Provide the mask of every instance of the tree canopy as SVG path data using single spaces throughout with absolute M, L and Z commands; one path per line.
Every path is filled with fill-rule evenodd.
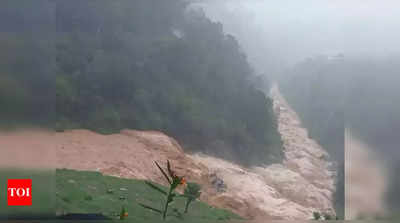
M 255 75 L 235 38 L 224 33 L 222 25 L 207 18 L 201 10 L 191 7 L 186 2 L 178 0 L 164 1 L 147 0 L 113 1 L 104 0 L 92 1 L 70 0 L 49 1 L 55 8 L 55 34 L 49 35 L 45 32 L 36 32 L 27 49 L 26 36 L 22 32 L 13 37 L 3 41 L 3 48 L 11 42 L 20 42 L 1 52 L 7 54 L 11 52 L 16 55 L 10 68 L 2 69 L 6 73 L 0 89 L 7 92 L 18 91 L 17 100 L 9 100 L 10 96 L 3 94 L 0 101 L 9 108 L 9 114 L 19 114 L 27 119 L 35 122 L 38 116 L 54 115 L 57 130 L 76 128 L 85 128 L 104 133 L 113 133 L 125 128 L 148 130 L 160 130 L 178 139 L 187 150 L 207 152 L 247 164 L 279 161 L 282 157 L 281 141 L 272 109 L 272 102 L 260 89 L 263 85 L 257 82 L 260 78 Z M 32 24 L 42 19 L 33 19 Z M 40 6 L 32 5 L 32 10 Z M 42 16 L 38 14 L 34 18 Z M 6 19 L 7 15 L 1 15 Z

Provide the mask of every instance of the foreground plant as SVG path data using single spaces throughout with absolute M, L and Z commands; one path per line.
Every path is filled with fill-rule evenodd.
M 200 197 L 201 194 L 200 189 L 201 191 L 201 187 L 199 184 L 195 183 L 188 183 L 186 188 L 185 188 L 183 196 L 187 198 L 185 208 L 184 213 L 188 213 L 188 208 L 190 204 L 191 203 Z
M 125 208 L 126 207 L 122 207 L 120 214 L 119 218 L 120 216 L 120 220 L 124 220 L 127 216 L 128 218 L 128 213 Z
M 314 220 L 320 220 L 321 218 L 321 214 L 318 212 L 313 212 L 313 216 Z
M 171 204 L 173 200 L 176 195 L 174 192 L 176 188 L 180 185 L 185 185 L 186 183 L 184 177 L 177 176 L 171 168 L 170 162 L 167 159 L 167 173 L 156 161 L 155 163 L 158 168 L 168 182 L 170 186 L 168 192 L 164 191 L 163 189 L 152 183 L 148 181 L 145 182 L 149 187 L 159 192 L 165 196 L 165 201 L 164 206 L 162 210 L 142 204 L 139 204 L 143 207 L 152 210 L 161 214 L 162 214 L 163 221 L 164 219 L 165 221 L 167 214 L 169 205 Z M 181 215 L 177 215 L 178 217 Z

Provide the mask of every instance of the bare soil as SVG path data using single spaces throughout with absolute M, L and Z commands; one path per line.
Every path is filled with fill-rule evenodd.
M 38 166 L 98 171 L 104 174 L 127 178 L 145 179 L 164 184 L 166 183 L 162 176 L 154 164 L 156 160 L 164 165 L 167 159 L 171 161 L 173 169 L 180 175 L 186 176 L 187 180 L 197 182 L 203 185 L 202 200 L 216 207 L 228 209 L 246 218 L 261 222 L 267 220 L 311 220 L 313 211 L 328 212 L 334 214 L 332 198 L 335 189 L 334 184 L 335 172 L 332 168 L 332 163 L 328 161 L 328 155 L 322 147 L 308 137 L 307 131 L 303 128 L 296 114 L 280 94 L 278 88 L 274 87 L 271 93 L 275 101 L 275 106 L 283 107 L 277 115 L 280 133 L 284 142 L 285 159 L 282 164 L 277 164 L 248 168 L 220 159 L 201 154 L 185 154 L 179 144 L 172 138 L 161 132 L 153 131 L 146 131 L 124 130 L 117 134 L 103 135 L 86 130 L 75 130 L 56 133 L 43 130 L 27 130 L 0 134 L 0 144 L 2 153 L 1 160 L 1 165 L 23 165 L 27 167 Z M 226 192 L 218 192 L 211 182 L 215 175 L 222 179 L 226 187 Z

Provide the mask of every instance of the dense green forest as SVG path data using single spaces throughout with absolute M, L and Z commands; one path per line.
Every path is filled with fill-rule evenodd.
M 4 0 L 0 10 L 0 109 L 0 124 L 10 126 L 17 124 L 49 125 L 54 123 L 55 113 L 55 65 L 55 40 L 54 36 L 55 26 L 55 2 L 51 0 L 39 0 L 35 1 L 25 0 L 18 1 L 8 0 Z
M 182 0 L 159 1 L 151 0 L 113 1 L 42 1 L 47 4 L 30 5 L 29 12 L 17 2 L 11 3 L 5 11 L 14 13 L 2 14 L 0 20 L 17 21 L 18 16 L 26 17 L 21 22 L 34 24 L 52 15 L 40 12 L 54 12 L 53 23 L 29 32 L 15 32 L 2 35 L 0 56 L 5 59 L 1 68 L 0 104 L 7 109 L 1 111 L 3 123 L 19 120 L 25 123 L 55 126 L 58 131 L 74 128 L 85 128 L 107 134 L 117 132 L 123 128 L 163 131 L 179 140 L 187 150 L 203 151 L 247 164 L 279 161 L 282 157 L 281 141 L 272 109 L 272 102 L 260 89 L 269 85 L 266 81 L 261 83 L 248 63 L 246 57 L 234 37 L 224 33 L 222 25 L 209 20 L 201 10 L 193 8 Z M 56 32 L 49 31 L 53 27 Z
M 399 161 L 398 140 L 396 136 L 400 131 L 400 121 L 398 117 L 400 113 L 398 84 L 400 80 L 398 73 L 400 69 L 400 58 L 395 56 L 383 58 L 360 58 L 340 56 L 334 57 L 320 56 L 305 60 L 286 72 L 281 81 L 281 89 L 290 103 L 299 114 L 304 125 L 308 128 L 310 135 L 324 146 L 336 161 L 343 164 L 344 156 L 344 127 L 349 128 L 364 141 L 376 149 L 377 154 L 387 161 L 388 167 L 391 168 Z M 388 195 L 392 207 L 399 207 L 396 190 L 400 184 L 394 175 L 390 180 L 392 185 Z M 339 184 L 343 184 L 342 177 L 339 177 Z

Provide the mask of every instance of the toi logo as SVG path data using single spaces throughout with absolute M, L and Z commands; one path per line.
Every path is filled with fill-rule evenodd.
M 32 180 L 30 179 L 8 179 L 7 191 L 8 205 L 11 206 L 28 206 L 32 205 Z

